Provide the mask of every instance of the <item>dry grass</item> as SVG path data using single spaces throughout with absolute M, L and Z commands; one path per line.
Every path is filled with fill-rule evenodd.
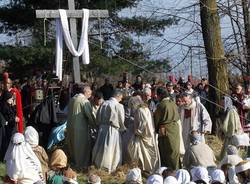
M 217 160 L 220 160 L 220 155 L 223 144 L 222 140 L 217 137 L 218 136 L 211 135 L 207 135 L 206 138 L 206 142 L 212 149 L 213 150 Z
M 126 176 L 127 173 L 131 166 L 132 165 L 124 165 L 120 167 L 119 167 L 115 173 L 113 173 L 109 174 L 109 173 L 103 170 L 96 169 L 94 166 L 89 167 L 89 168 L 88 172 L 82 173 L 78 173 L 78 182 L 81 183 L 87 183 L 87 178 L 88 174 L 95 174 L 101 177 L 102 181 L 103 184 L 120 184 L 125 182 Z M 222 142 L 217 136 L 209 135 L 205 137 L 207 138 L 206 139 L 207 143 L 213 150 L 216 156 L 216 158 L 219 158 L 220 153 L 222 146 Z M 5 164 L 0 164 L 0 176 L 3 176 L 5 172 L 4 165 Z

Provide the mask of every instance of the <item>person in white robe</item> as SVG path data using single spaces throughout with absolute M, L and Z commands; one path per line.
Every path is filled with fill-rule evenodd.
M 91 146 L 90 128 L 95 126 L 95 119 L 93 115 L 90 101 L 87 99 L 91 97 L 92 92 L 89 86 L 84 84 L 78 84 L 78 93 L 71 100 L 69 104 L 69 109 L 67 121 L 66 136 L 66 141 L 68 148 L 70 157 L 74 165 L 79 169 L 86 169 L 90 164 L 91 159 L 90 156 L 92 151 Z
M 230 144 L 232 144 L 232 139 L 234 135 L 238 135 L 243 133 L 240 120 L 239 115 L 237 111 L 236 107 L 233 106 L 233 103 L 231 98 L 227 96 L 225 96 L 222 101 L 221 104 L 224 107 L 225 117 L 223 121 L 222 130 L 224 134 L 224 142 L 223 147 L 221 153 L 221 158 L 223 158 L 226 152 L 227 146 Z
M 181 113 L 180 118 L 181 116 L 182 130 L 182 135 L 184 143 L 185 149 L 186 151 L 190 145 L 190 134 L 192 134 L 196 133 L 200 134 L 202 138 L 202 142 L 206 143 L 205 142 L 205 134 L 207 133 L 211 133 L 212 127 L 212 122 L 209 114 L 207 110 L 202 103 L 199 102 L 193 99 L 192 95 L 188 93 L 183 93 L 182 96 L 183 102 L 184 104 L 181 109 Z
M 158 169 L 159 169 L 160 165 L 160 159 L 156 136 L 155 128 L 154 127 L 153 120 L 151 112 L 148 107 L 143 101 L 140 96 L 133 96 L 129 101 L 129 106 L 134 115 L 134 121 L 135 129 L 134 134 L 130 140 L 128 146 L 128 151 L 132 161 L 134 161 L 138 162 L 143 171 L 145 171 L 149 173 L 152 173 Z
M 101 168 L 106 169 L 110 173 L 115 171 L 118 166 L 122 164 L 122 147 L 121 136 L 120 132 L 125 130 L 124 121 L 125 117 L 123 104 L 118 103 L 122 101 L 123 95 L 122 91 L 115 90 L 111 98 L 103 103 L 99 109 L 97 113 L 97 118 L 96 120 L 99 127 L 98 135 L 97 140 L 94 146 L 93 150 L 92 159 L 93 163 L 97 168 Z
M 4 159 L 6 163 L 6 173 L 11 180 L 18 183 L 19 184 L 35 184 L 33 183 L 39 182 L 43 183 L 43 177 L 41 165 L 39 160 L 36 156 L 31 147 L 25 140 L 23 134 L 19 133 L 15 133 L 13 136 L 6 153 Z

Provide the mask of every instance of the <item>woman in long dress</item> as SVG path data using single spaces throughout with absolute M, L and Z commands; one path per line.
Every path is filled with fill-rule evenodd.
M 129 104 L 132 112 L 133 110 L 134 118 L 134 122 L 135 130 L 134 134 L 130 140 L 128 146 L 128 151 L 132 161 L 137 161 L 142 169 L 142 170 L 147 172 L 152 173 L 160 167 L 160 163 L 158 146 L 156 140 L 156 135 L 152 117 L 151 112 L 148 107 L 142 100 L 140 96 L 134 96 L 136 97 L 131 97 Z
M 221 153 L 221 158 L 223 158 L 226 152 L 226 150 L 229 144 L 231 144 L 232 138 L 234 135 L 241 134 L 243 133 L 243 129 L 242 129 L 239 115 L 235 106 L 233 106 L 232 98 L 225 96 L 223 100 L 222 99 L 222 104 L 224 107 L 225 117 L 223 121 L 222 131 L 223 131 L 225 138 L 223 146 Z

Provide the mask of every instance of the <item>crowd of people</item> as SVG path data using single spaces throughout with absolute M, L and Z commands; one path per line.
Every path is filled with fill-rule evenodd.
M 218 115 L 222 122 L 218 128 L 223 136 L 223 145 L 220 157 L 216 157 L 206 140 L 206 135 L 211 133 L 213 124 L 207 109 L 209 105 L 208 94 L 209 86 L 208 81 L 204 77 L 194 88 L 192 80 L 184 81 L 181 77 L 179 81 L 170 80 L 166 83 L 155 79 L 150 83 L 146 83 L 139 74 L 132 85 L 126 76 L 114 86 L 107 77 L 104 84 L 99 86 L 95 83 L 90 84 L 86 81 L 78 84 L 72 84 L 70 88 L 60 88 L 60 94 L 57 101 L 53 92 L 48 92 L 49 86 L 46 82 L 40 79 L 36 88 L 41 91 L 33 90 L 28 80 L 22 85 L 13 84 L 11 80 L 5 75 L 0 99 L 0 119 L 1 123 L 0 130 L 0 159 L 6 163 L 6 175 L 3 180 L 6 183 L 30 184 L 39 183 L 51 183 L 55 184 L 68 183 L 77 183 L 77 174 L 69 166 L 78 171 L 87 171 L 91 165 L 111 173 L 115 172 L 119 166 L 126 164 L 133 167 L 127 174 L 125 184 L 139 184 L 143 183 L 142 175 L 147 177 L 147 184 L 166 184 L 211 183 L 215 184 L 238 183 L 246 184 L 250 182 L 250 161 L 240 157 L 239 150 L 246 149 L 249 145 L 249 135 L 250 128 L 248 124 L 250 104 L 250 86 L 244 91 L 241 85 L 237 84 L 231 94 L 223 97 L 220 104 L 222 108 Z M 89 175 L 87 183 L 101 183 L 101 178 L 96 175 Z M 20 112 L 20 95 L 24 104 L 30 108 L 24 112 L 24 118 Z M 66 119 L 58 119 L 57 114 L 63 114 Z M 30 103 L 34 95 L 34 106 Z M 26 129 L 23 123 L 21 119 L 25 119 Z M 59 143 L 63 143 L 61 149 Z

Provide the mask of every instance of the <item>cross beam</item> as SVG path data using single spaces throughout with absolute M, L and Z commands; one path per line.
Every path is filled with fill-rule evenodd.
M 74 0 L 68 0 L 68 2 L 69 10 L 66 11 L 68 19 L 69 17 L 70 19 L 70 23 L 71 35 L 74 46 L 75 46 L 76 49 L 78 45 L 77 35 L 76 22 L 76 18 L 82 18 L 83 16 L 83 11 L 81 10 L 75 10 L 75 5 Z M 36 18 L 58 18 L 60 17 L 59 12 L 58 10 L 36 10 Z M 79 57 L 73 57 L 73 71 L 74 81 L 77 83 L 81 82 L 80 71 Z M 89 18 L 104 18 L 109 17 L 109 15 L 108 10 L 90 10 L 89 13 Z
M 59 12 L 58 10 L 36 10 L 36 18 L 58 18 L 60 17 Z M 89 18 L 96 18 L 100 17 L 101 18 L 105 18 L 109 17 L 109 15 L 108 10 L 100 10 L 96 9 L 98 10 L 90 10 L 89 13 Z M 67 10 L 67 17 L 74 18 L 82 18 L 83 16 L 83 11 L 81 10 Z

